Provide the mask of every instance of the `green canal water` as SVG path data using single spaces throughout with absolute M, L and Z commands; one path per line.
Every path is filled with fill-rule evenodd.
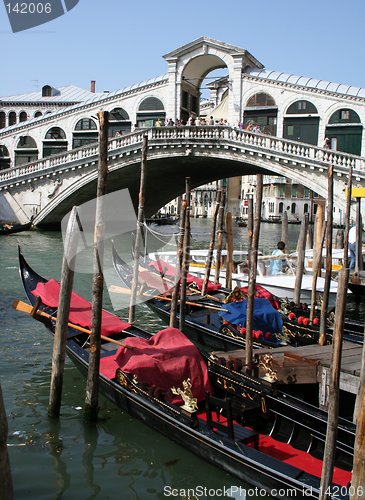
M 68 359 L 66 365 L 61 416 L 58 421 L 47 417 L 52 343 L 52 338 L 41 324 L 11 308 L 13 298 L 25 299 L 18 272 L 17 245 L 21 245 L 24 255 L 32 267 L 42 276 L 59 278 L 62 258 L 62 241 L 60 232 L 41 232 L 36 231 L 0 238 L 1 270 L 0 304 L 1 314 L 0 353 L 0 379 L 8 420 L 9 431 L 8 448 L 16 500 L 85 499 L 111 500 L 124 499 L 166 499 L 173 489 L 180 490 L 175 498 L 221 498 L 220 493 L 231 486 L 248 487 L 229 475 L 210 465 L 123 412 L 102 397 L 100 401 L 100 419 L 97 425 L 87 425 L 83 419 L 83 413 L 85 380 Z M 272 251 L 280 237 L 280 226 L 265 223 L 261 229 L 260 248 L 265 252 Z M 206 247 L 209 239 L 209 220 L 193 221 L 193 247 Z M 157 332 L 163 324 L 151 314 L 144 305 L 137 307 L 137 324 L 150 331 Z M 86 274 L 76 274 L 75 289 L 89 299 L 91 294 L 91 276 Z M 348 306 L 349 315 L 364 318 L 364 305 L 350 298 Z M 236 248 L 246 243 L 246 229 L 235 228 Z M 299 230 L 298 226 L 289 226 L 289 248 L 294 249 Z M 157 229 L 166 233 L 176 230 L 176 226 Z M 125 319 L 127 314 L 123 310 L 118 313 Z

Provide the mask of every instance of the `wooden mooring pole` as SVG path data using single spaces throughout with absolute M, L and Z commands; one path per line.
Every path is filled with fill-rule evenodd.
M 209 245 L 208 250 L 208 254 L 206 264 L 205 274 L 201 292 L 201 295 L 204 296 L 206 292 L 207 287 L 210 276 L 211 268 L 212 264 L 215 240 L 217 221 L 220 203 L 221 198 L 222 194 L 222 190 L 218 190 L 217 194 L 215 210 L 213 216 L 213 222 Z
M 102 270 L 103 248 L 104 229 L 103 212 L 103 197 L 106 193 L 108 168 L 108 121 L 109 113 L 104 111 L 98 113 L 99 127 L 99 159 L 97 185 L 94 239 L 93 274 L 92 293 L 92 313 L 88 371 L 86 389 L 84 416 L 86 420 L 97 421 L 98 411 L 99 368 L 100 364 L 101 332 L 102 302 L 103 298 L 103 277 Z
M 179 301 L 180 284 L 183 253 L 183 247 L 185 228 L 186 209 L 187 203 L 185 199 L 180 201 L 179 232 L 178 246 L 177 247 L 176 264 L 175 283 L 172 295 L 170 314 L 169 325 L 171 327 L 176 327 L 177 305 Z
M 253 230 L 254 226 L 254 219 L 253 200 L 253 196 L 248 197 L 248 216 L 247 227 L 248 247 L 248 262 L 250 259 L 250 255 L 252 247 Z
M 318 241 L 318 249 L 314 249 L 312 275 L 311 303 L 310 314 L 309 318 L 311 323 L 312 323 L 315 316 L 316 305 L 317 297 L 317 280 L 321 265 L 322 261 L 322 250 L 326 233 L 326 222 L 322 221 L 322 233 L 319 238 L 317 235 Z
M 297 248 L 298 254 L 295 283 L 294 290 L 293 300 L 295 304 L 299 305 L 300 301 L 302 281 L 303 277 L 304 267 L 305 253 L 306 241 L 308 229 L 308 224 L 309 220 L 308 218 L 308 214 L 305 214 L 304 219 L 302 220 L 300 232 L 298 242 Z
M 319 345 L 325 345 L 326 341 L 327 314 L 328 312 L 329 297 L 332 268 L 332 247 L 333 215 L 333 166 L 331 161 L 328 167 L 328 183 L 327 216 L 326 252 L 326 267 L 324 289 L 321 306 L 320 327 Z
M 283 214 L 282 212 L 281 222 L 282 220 L 281 235 L 281 241 L 283 241 L 286 245 L 287 247 L 288 241 L 288 216 L 286 210 L 284 210 Z
M 7 448 L 8 428 L 7 418 L 4 404 L 1 385 L 0 386 L 0 496 L 1 500 L 13 500 L 13 485 L 12 481 L 10 465 Z
M 231 289 L 232 287 L 232 277 L 233 255 L 233 231 L 232 216 L 231 212 L 227 212 L 226 217 L 226 248 L 227 252 L 226 265 L 226 285 L 225 283 L 226 288 Z
M 216 261 L 215 272 L 214 283 L 219 283 L 220 272 L 221 266 L 221 257 L 223 244 L 224 228 L 224 216 L 226 197 L 226 191 L 222 189 L 222 192 L 219 209 L 218 216 L 218 223 L 217 242 Z
M 333 337 L 332 350 L 332 357 L 329 382 L 328 407 L 328 420 L 322 470 L 319 499 L 322 500 L 328 499 L 328 495 L 332 482 L 334 463 L 335 459 L 339 406 L 339 388 L 343 333 L 346 305 L 348 277 L 349 273 L 348 269 L 341 269 L 339 273 L 338 290 L 336 300 L 336 312 Z
M 136 236 L 134 250 L 134 256 L 133 277 L 131 289 L 131 294 L 129 308 L 129 317 L 128 319 L 129 323 L 133 323 L 135 315 L 135 308 L 138 286 L 139 258 L 143 239 L 142 228 L 144 220 L 144 202 L 145 196 L 146 174 L 147 157 L 148 139 L 148 135 L 143 136 L 142 154 L 140 178 L 139 200 L 137 218 Z
M 348 189 L 346 195 L 346 205 L 345 220 L 344 243 L 343 247 L 344 249 L 344 253 L 343 268 L 347 268 L 349 264 L 348 252 L 349 238 L 350 221 L 351 215 L 351 202 L 352 180 L 352 165 L 349 166 L 348 181 Z
M 249 259 L 249 271 L 248 294 L 246 318 L 246 339 L 245 356 L 246 372 L 250 373 L 252 370 L 252 352 L 253 348 L 252 343 L 252 331 L 254 308 L 254 301 L 258 256 L 258 248 L 260 229 L 263 186 L 263 175 L 259 173 L 256 177 L 257 180 L 256 185 L 256 198 L 255 211 L 254 226 L 252 242 L 252 246 Z
M 356 424 L 356 430 L 354 450 L 353 471 L 351 485 L 354 493 L 350 496 L 351 500 L 363 500 L 365 493 L 365 342 L 363 343 L 362 358 L 359 387 L 355 405 L 354 420 Z
M 361 198 L 357 196 L 356 201 L 356 252 L 355 269 L 354 271 L 357 275 L 362 269 L 363 264 L 362 249 L 362 227 L 361 202 Z
M 186 201 L 185 226 L 183 246 L 182 268 L 181 277 L 180 302 L 180 306 L 179 327 L 180 331 L 184 332 L 185 328 L 186 304 L 186 295 L 187 275 L 189 270 L 190 258 L 190 200 L 191 186 L 190 179 L 188 176 L 186 179 L 186 186 L 185 191 Z
M 71 296 L 73 286 L 74 270 L 77 248 L 79 230 L 77 220 L 77 208 L 73 207 L 68 221 L 66 233 L 64 239 L 64 250 L 61 275 L 57 317 L 53 344 L 52 363 L 52 367 L 49 402 L 48 409 L 48 415 L 52 417 L 59 417 L 62 398 L 63 378 L 66 350 L 66 343 Z

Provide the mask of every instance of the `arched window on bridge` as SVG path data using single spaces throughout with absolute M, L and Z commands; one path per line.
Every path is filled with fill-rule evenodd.
M 304 100 L 298 100 L 291 104 L 288 108 L 284 118 L 283 137 L 290 140 L 316 145 L 318 144 L 319 118 L 317 109 L 310 101 Z
M 10 158 L 8 149 L 3 145 L 0 145 L 0 170 L 10 168 Z
M 247 128 L 249 125 L 258 126 L 262 133 L 270 135 L 276 135 L 277 129 L 277 112 L 278 108 L 273 97 L 266 93 L 261 92 L 255 94 L 249 98 L 244 109 L 243 118 L 244 125 L 245 124 Z
M 115 108 L 110 112 L 109 119 L 109 137 L 112 137 L 120 135 L 127 134 L 131 131 L 131 122 L 128 113 L 124 109 L 119 107 L 120 108 Z
M 15 166 L 23 165 L 38 160 L 38 150 L 37 145 L 34 139 L 30 136 L 20 136 L 19 140 L 15 149 Z
M 88 144 L 94 143 L 98 141 L 98 133 L 97 126 L 94 120 L 89 118 L 84 118 L 79 120 L 76 125 L 73 134 L 73 140 L 72 149 L 84 146 Z
M 42 116 L 42 112 L 41 111 L 37 111 L 34 113 L 34 117 L 36 118 Z
M 0 113 L 0 129 L 5 128 L 6 126 L 6 113 L 2 111 Z
M 159 118 L 164 125 L 166 115 L 163 104 L 161 100 L 155 97 L 147 97 L 140 103 L 136 117 L 137 125 L 140 128 L 153 127 Z
M 325 132 L 325 136 L 331 139 L 331 147 L 340 151 L 357 155 L 361 155 L 361 151 L 362 135 L 363 129 L 359 115 L 353 110 L 345 108 L 346 109 L 340 109 L 333 113 L 331 116 Z
M 68 143 L 66 139 L 66 135 L 63 129 L 59 127 L 52 127 L 46 134 L 45 138 L 43 142 L 43 157 L 45 157 L 53 155 L 67 151 Z
M 16 114 L 14 111 L 11 111 L 9 114 L 9 126 L 15 125 L 17 123 L 17 119 Z
M 28 117 L 27 113 L 25 111 L 21 111 L 23 112 L 20 112 L 19 117 L 19 122 L 23 122 L 27 121 Z

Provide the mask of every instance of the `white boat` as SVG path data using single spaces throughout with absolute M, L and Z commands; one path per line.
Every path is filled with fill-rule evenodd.
M 332 257 L 331 255 L 332 263 L 332 271 L 335 272 L 339 271 L 343 267 L 344 253 L 344 249 L 332 249 Z M 310 274 L 312 273 L 315 251 L 314 249 L 307 249 L 305 252 L 305 258 L 304 263 L 306 272 Z M 289 254 L 289 260 L 295 260 L 299 254 L 296 252 Z M 325 264 L 326 256 L 326 248 L 322 248 L 322 258 Z
M 292 301 L 294 297 L 294 293 L 296 277 L 293 262 L 289 259 L 287 255 L 279 256 L 286 271 L 275 274 L 270 274 L 270 264 L 273 260 L 273 256 L 263 256 L 259 255 L 256 279 L 256 283 L 262 286 L 278 297 Z M 237 251 L 234 255 L 235 266 L 237 271 L 232 273 L 232 287 L 238 286 L 243 287 L 248 286 L 247 252 Z M 195 250 L 190 252 L 192 261 L 189 268 L 189 272 L 203 278 L 205 274 L 205 263 L 207 255 L 207 250 Z M 309 304 L 311 301 L 312 281 L 313 277 L 309 274 L 303 274 L 301 287 L 300 302 Z M 157 254 L 149 254 L 150 258 L 155 259 L 159 258 L 171 264 L 175 264 L 177 255 L 173 252 L 162 252 Z M 335 306 L 338 285 L 336 281 L 331 280 L 330 284 L 329 307 Z M 318 276 L 316 286 L 317 294 L 323 294 L 325 279 Z M 226 287 L 226 272 L 224 266 L 220 272 L 219 282 Z M 212 269 L 210 277 L 214 279 L 214 269 Z M 222 252 L 223 257 L 227 256 L 226 251 Z

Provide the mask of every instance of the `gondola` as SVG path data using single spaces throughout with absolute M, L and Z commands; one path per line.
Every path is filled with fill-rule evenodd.
M 29 222 L 25 224 L 13 224 L 15 225 L 7 224 L 1 224 L 0 227 L 0 235 L 7 235 L 26 231 L 30 230 L 32 226 L 32 222 Z
M 186 316 L 184 333 L 193 341 L 214 349 L 232 350 L 245 347 L 246 342 L 244 333 L 229 321 L 223 320 L 217 309 L 221 309 L 221 303 L 230 292 L 221 288 L 217 288 L 212 284 L 208 299 L 202 300 L 199 293 L 189 296 Z M 146 284 L 144 292 L 152 297 L 145 302 L 149 308 L 166 323 L 169 323 L 171 302 L 158 297 L 158 293 L 154 287 L 155 283 L 147 281 L 149 276 L 153 277 L 153 271 L 151 267 L 146 273 L 140 273 L 140 278 Z M 130 289 L 132 284 L 133 270 L 119 255 L 113 245 L 113 265 L 124 286 Z M 265 330 L 253 343 L 256 347 L 268 346 L 275 347 L 286 345 L 286 341 L 274 331 Z M 199 278 L 191 276 L 193 288 L 199 282 Z M 277 319 L 276 311 L 271 308 L 268 314 Z
M 322 460 L 296 446 L 294 432 L 290 439 L 280 440 L 275 412 L 269 412 L 262 418 L 262 408 L 256 409 L 256 419 L 252 407 L 246 423 L 243 415 L 241 421 L 235 420 L 230 397 L 213 394 L 211 382 L 207 379 L 198 350 L 177 329 L 166 329 L 152 337 L 127 324 L 118 323 L 120 319 L 114 316 L 115 325 L 111 327 L 111 320 L 107 321 L 109 338 L 124 345 L 120 346 L 102 339 L 102 356 L 100 362 L 100 388 L 108 398 L 130 414 L 206 460 L 244 481 L 273 495 L 284 498 L 303 497 L 318 498 Z M 176 339 L 175 359 L 182 359 L 181 342 L 188 357 L 193 356 L 201 370 L 200 376 L 184 380 L 185 373 L 180 375 L 180 381 L 175 378 L 179 370 L 173 369 L 175 380 L 166 386 L 170 389 L 160 388 L 160 378 L 148 378 L 143 368 L 137 364 L 139 355 L 144 356 L 146 347 L 150 359 L 152 347 L 160 347 L 164 336 L 172 346 L 172 339 Z M 42 320 L 53 334 L 55 323 L 52 319 L 37 314 L 37 306 L 40 313 L 54 317 L 57 312 L 57 305 L 49 295 L 45 305 L 46 290 L 55 293 L 55 280 L 47 280 L 33 271 L 20 253 L 20 273 L 27 296 L 33 310 L 33 316 Z M 67 354 L 83 373 L 88 372 L 89 346 L 86 335 L 77 330 L 74 325 L 68 329 L 66 344 Z M 334 484 L 331 491 L 339 498 L 346 498 L 351 478 L 351 460 L 340 464 L 334 469 Z M 80 299 L 84 302 L 82 309 L 86 308 L 86 301 L 73 293 L 70 310 L 75 314 L 79 314 Z M 172 372 L 166 372 L 163 379 L 165 384 Z M 37 295 L 43 297 L 42 304 L 37 303 Z M 128 364 L 129 360 L 134 364 L 134 372 Z M 157 349 L 154 354 L 154 360 L 161 351 Z M 80 324 L 85 327 L 85 314 Z M 169 354 L 170 360 L 173 353 L 170 349 Z M 268 426 L 272 432 L 265 431 Z
M 292 302 L 276 297 L 259 285 L 256 285 L 256 296 L 268 298 L 279 311 L 283 322 L 281 330 L 271 334 L 268 339 L 262 337 L 253 343 L 254 347 L 265 345 L 272 347 L 278 347 L 285 344 L 296 346 L 318 343 L 320 332 L 319 324 L 309 324 L 309 309 L 306 303 L 297 306 Z M 195 342 L 208 345 L 214 349 L 230 350 L 245 346 L 245 338 L 242 332 L 242 328 L 228 322 L 222 322 L 222 318 L 215 312 L 200 308 L 191 306 L 186 317 L 185 333 Z M 346 319 L 344 326 L 343 339 L 362 345 L 364 337 L 364 326 L 362 322 Z M 117 274 L 126 287 L 130 288 L 133 274 L 131 268 L 119 255 L 113 245 L 113 264 Z M 145 302 L 150 309 L 164 321 L 169 323 L 170 303 L 158 298 L 152 298 Z M 212 302 L 204 300 L 199 300 L 200 303 L 213 306 L 227 298 L 231 291 L 223 288 L 209 293 L 216 301 Z M 165 277 L 162 271 L 162 267 L 170 271 L 171 265 L 166 264 L 150 266 L 152 260 L 148 259 L 140 259 L 140 266 L 152 273 L 157 269 L 160 276 Z M 326 336 L 326 343 L 332 343 L 334 318 L 333 313 L 329 313 L 327 321 Z M 192 276 L 193 284 L 199 283 L 200 278 Z M 320 316 L 320 309 L 315 314 L 318 321 Z M 151 289 L 147 293 L 153 294 L 155 290 Z M 246 287 L 240 289 L 245 293 Z

